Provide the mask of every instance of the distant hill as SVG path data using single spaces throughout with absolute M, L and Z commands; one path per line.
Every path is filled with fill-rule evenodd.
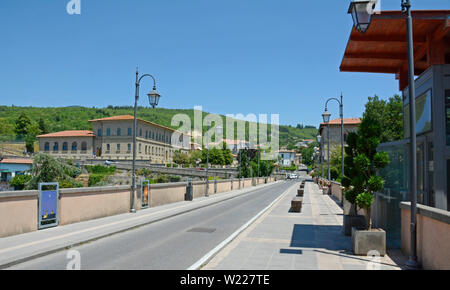
M 105 108 L 90 108 L 78 106 L 62 107 L 53 108 L 35 107 L 0 106 L 0 136 L 3 136 L 2 140 L 14 140 L 15 137 L 14 130 L 15 121 L 23 111 L 34 123 L 38 124 L 39 120 L 43 118 L 47 132 L 53 132 L 67 130 L 92 130 L 92 124 L 88 120 L 119 115 L 134 115 L 134 108 L 130 106 L 109 106 Z M 191 109 L 172 109 L 158 108 L 154 109 L 142 107 L 138 108 L 138 117 L 142 119 L 160 124 L 164 126 L 174 128 L 171 124 L 172 117 L 177 114 L 187 114 L 193 121 L 194 111 Z M 290 126 L 284 126 L 280 125 L 280 146 L 286 146 L 295 144 L 303 139 L 315 139 L 319 131 L 311 125 L 304 128 L 298 128 Z M 204 116 L 209 113 L 203 112 Z M 225 120 L 225 115 L 221 117 Z

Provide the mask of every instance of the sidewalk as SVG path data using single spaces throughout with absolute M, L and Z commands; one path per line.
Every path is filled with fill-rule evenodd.
M 99 239 L 172 217 L 220 202 L 237 197 L 246 193 L 262 188 L 278 184 L 278 182 L 258 185 L 215 195 L 208 197 L 197 198 L 193 201 L 184 201 L 151 208 L 138 211 L 137 213 L 128 213 L 52 228 L 3 238 L 0 238 L 0 269 L 5 268 L 35 258 Z
M 387 255 L 379 258 L 379 263 L 370 263 L 370 258 L 353 255 L 351 249 L 351 237 L 347 237 L 342 233 L 343 211 L 329 195 L 323 195 L 316 184 L 307 181 L 305 185 L 305 194 L 301 213 L 289 213 L 291 199 L 296 196 L 299 185 L 289 191 L 270 209 L 221 251 L 201 269 L 206 270 L 341 270 L 360 270 L 369 269 L 396 270 L 405 264 L 406 258 L 402 256 L 400 250 L 389 250 Z

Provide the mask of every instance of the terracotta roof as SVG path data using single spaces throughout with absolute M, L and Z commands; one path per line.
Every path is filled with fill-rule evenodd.
M 33 164 L 33 160 L 31 159 L 23 159 L 17 158 L 15 159 L 4 159 L 0 161 L 0 163 L 5 164 Z
M 106 121 L 111 121 L 128 120 L 134 120 L 134 117 L 130 115 L 122 115 L 120 116 L 114 116 L 110 117 L 102 118 L 97 119 L 89 120 L 89 122 Z
M 70 130 L 68 131 L 64 131 L 51 133 L 37 136 L 39 138 L 62 137 L 93 137 L 94 135 L 95 134 L 91 131 L 87 130 Z
M 358 125 L 360 122 L 361 124 L 361 119 L 359 118 L 344 118 L 344 125 Z M 337 125 L 341 126 L 341 120 L 339 117 L 338 119 L 330 120 L 329 124 L 332 126 Z M 325 123 L 321 123 L 321 127 L 325 126 L 325 128 L 327 124 Z
M 117 121 L 130 120 L 134 120 L 134 116 L 128 115 L 123 115 L 119 116 L 115 116 L 103 118 L 99 119 L 89 120 L 89 122 L 110 121 Z M 167 127 L 148 121 L 138 118 L 137 120 L 142 122 L 156 126 L 162 128 L 175 132 L 178 131 L 171 128 Z
M 400 91 L 408 85 L 406 24 L 404 14 L 400 11 L 383 11 L 379 14 L 374 14 L 369 28 L 366 33 L 362 34 L 353 27 L 347 45 L 340 67 L 340 71 L 347 72 L 388 73 L 395 74 L 398 80 L 399 78 Z M 432 65 L 446 63 L 445 58 L 445 48 L 450 44 L 450 10 L 418 10 L 412 11 L 413 23 L 414 43 L 415 75 L 419 75 Z

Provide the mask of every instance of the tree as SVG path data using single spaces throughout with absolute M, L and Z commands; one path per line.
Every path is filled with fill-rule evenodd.
M 246 149 L 242 150 L 240 150 L 239 153 L 238 160 L 240 160 L 240 162 L 238 168 L 238 176 L 239 178 L 243 177 L 246 178 L 250 177 L 251 173 L 250 172 L 250 164 L 248 156 L 248 150 Z
M 27 134 L 32 121 L 30 119 L 23 111 L 17 119 L 16 118 L 15 128 L 15 132 L 18 136 L 22 138 Z
M 28 132 L 25 136 L 26 148 L 27 152 L 32 153 L 34 153 L 34 145 L 36 138 L 36 136 L 40 134 L 40 130 L 36 124 L 30 124 L 27 130 Z
M 224 160 L 224 164 L 222 165 L 231 165 L 233 162 L 233 156 L 230 150 L 225 142 L 223 142 L 222 147 L 222 153 Z
M 40 131 L 40 134 L 48 134 L 49 132 L 45 122 L 43 118 L 40 118 L 38 123 Z
M 38 184 L 45 182 L 60 182 L 61 188 L 66 187 L 78 187 L 83 186 L 79 183 L 74 181 L 74 179 L 80 172 L 78 168 L 71 166 L 64 162 L 56 159 L 50 155 L 40 153 L 35 156 L 31 170 L 32 179 L 25 185 L 25 189 L 33 190 L 38 189 Z
M 178 150 L 174 152 L 173 162 L 179 165 L 183 165 L 191 163 L 189 162 L 190 160 L 188 155 L 183 153 L 179 150 Z
M 342 181 L 342 185 L 346 188 L 345 193 L 345 198 L 355 206 L 353 214 L 356 214 L 356 206 L 366 210 L 366 217 L 370 230 L 372 225 L 370 209 L 374 199 L 373 195 L 384 187 L 384 182 L 383 178 L 377 175 L 377 171 L 387 166 L 389 162 L 389 157 L 387 153 L 383 152 L 377 152 L 377 148 L 380 143 L 380 138 L 383 129 L 378 120 L 370 115 L 366 115 L 362 120 L 358 128 L 357 133 L 350 133 L 347 137 L 346 157 L 344 159 L 346 169 L 345 176 Z
M 403 103 L 401 98 L 398 94 L 386 100 L 380 100 L 378 96 L 370 97 L 369 96 L 368 101 L 365 106 L 365 111 L 363 114 L 363 118 L 377 120 L 382 129 L 379 137 L 381 143 L 389 142 L 403 139 Z
M 312 166 L 314 162 L 313 157 L 314 153 L 314 149 L 315 143 L 310 143 L 307 148 L 302 149 L 301 153 L 302 155 L 302 163 L 308 166 Z

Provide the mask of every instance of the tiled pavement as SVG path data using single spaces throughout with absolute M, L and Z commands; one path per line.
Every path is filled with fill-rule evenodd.
M 290 213 L 290 202 L 296 195 L 300 183 L 298 182 L 270 209 L 221 251 L 201 269 L 208 270 L 347 270 L 373 269 L 392 270 L 401 269 L 400 265 L 404 265 L 406 261 L 399 250 L 388 250 L 388 255 L 379 258 L 378 262 L 371 262 L 369 257 L 354 256 L 351 251 L 351 237 L 347 237 L 342 233 L 343 211 L 329 195 L 323 195 L 316 184 L 307 181 L 305 185 L 305 194 L 301 213 Z

